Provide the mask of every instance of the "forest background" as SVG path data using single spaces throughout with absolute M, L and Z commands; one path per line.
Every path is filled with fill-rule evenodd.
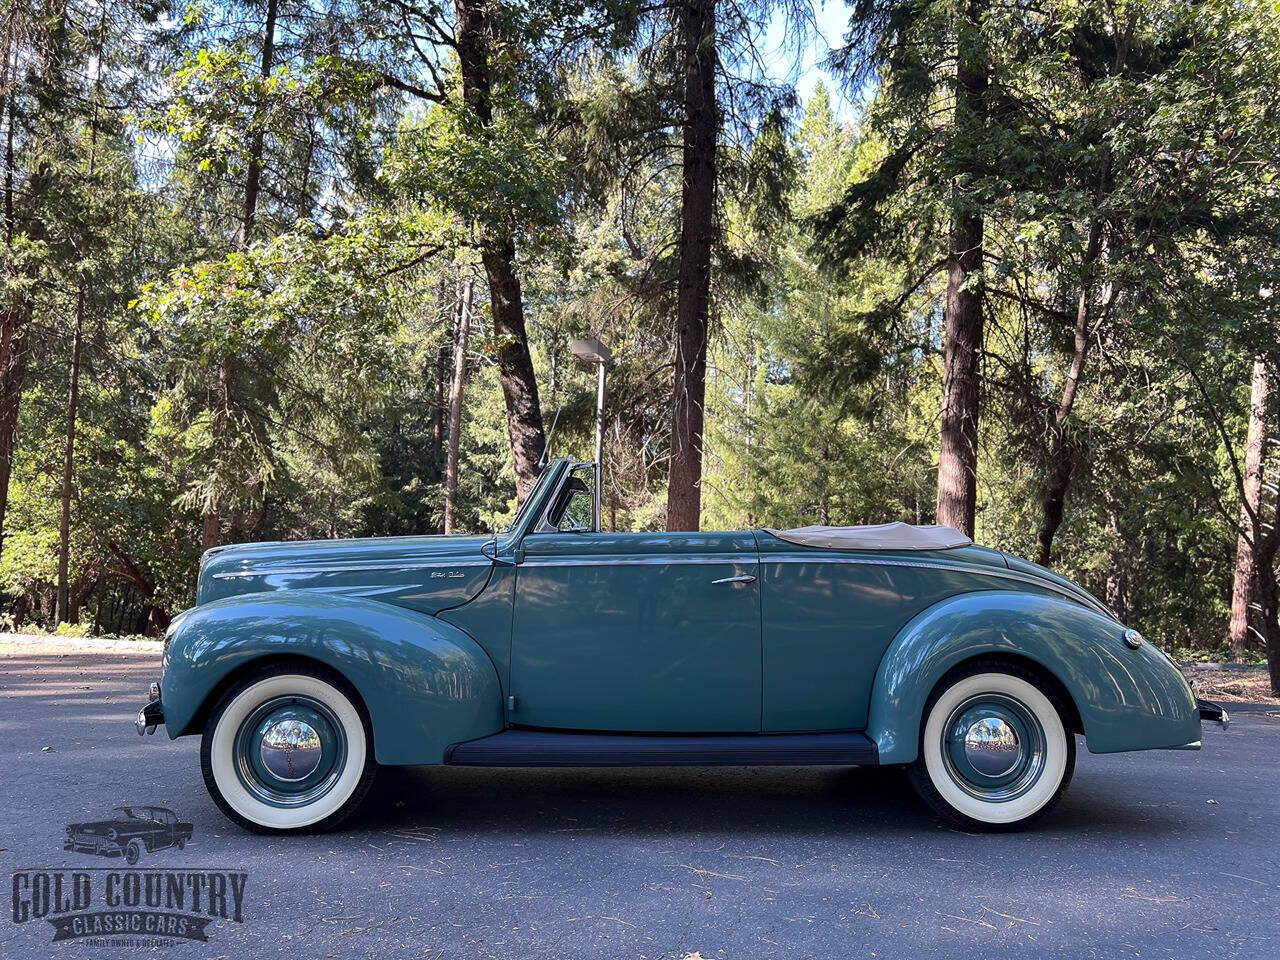
M 572 338 L 598 335 L 614 350 L 604 449 L 604 527 L 621 531 L 938 521 L 1075 578 L 1162 647 L 1188 658 L 1269 659 L 1280 690 L 1277 496 L 1280 375 L 1280 7 L 1258 0 L 771 0 L 305 0 L 5 0 L 0 17 L 0 109 L 4 269 L 0 284 L 0 588 L 10 628 L 153 635 L 191 601 L 201 550 L 239 541 L 487 531 L 511 515 L 535 476 L 556 411 L 555 453 L 590 456 L 595 377 L 569 354 Z

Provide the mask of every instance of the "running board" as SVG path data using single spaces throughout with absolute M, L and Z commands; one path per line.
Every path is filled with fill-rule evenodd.
M 581 767 L 763 765 L 876 765 L 879 757 L 876 743 L 860 733 L 698 735 L 653 735 L 574 733 L 518 729 L 509 730 L 449 747 L 443 761 L 450 765 L 502 767 Z

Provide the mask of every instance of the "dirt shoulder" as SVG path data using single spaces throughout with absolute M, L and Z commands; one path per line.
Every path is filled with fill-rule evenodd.
M 1265 666 L 1246 666 L 1231 664 L 1187 664 L 1183 668 L 1185 674 L 1196 683 L 1197 695 L 1210 700 L 1229 702 L 1247 702 L 1280 705 L 1280 699 L 1271 695 L 1269 676 Z
M 160 656 L 163 651 L 163 643 L 159 640 L 131 640 L 107 638 L 84 638 L 80 637 L 0 633 L 0 655 L 11 655 L 93 653 L 130 654 L 153 656 Z

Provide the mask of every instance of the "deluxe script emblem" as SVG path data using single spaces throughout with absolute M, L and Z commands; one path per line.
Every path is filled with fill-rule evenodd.
M 462 578 L 466 575 L 461 571 L 455 571 L 433 571 L 429 574 L 431 579 L 442 579 L 440 578 L 457 579 Z

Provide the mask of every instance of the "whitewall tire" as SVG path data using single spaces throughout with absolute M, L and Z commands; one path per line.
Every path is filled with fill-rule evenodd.
M 201 767 L 208 790 L 223 813 L 246 829 L 262 833 L 316 831 L 333 828 L 353 812 L 370 788 L 376 767 L 370 726 L 360 699 L 340 677 L 321 667 L 269 666 L 248 674 L 223 695 L 206 722 L 201 745 Z
M 984 831 L 1020 829 L 1044 814 L 1059 800 L 1074 771 L 1075 742 L 1068 710 L 1053 687 L 1031 671 L 1001 661 L 972 664 L 945 677 L 930 698 L 923 715 L 918 757 L 908 770 L 912 781 L 924 800 L 948 821 L 965 829 Z

